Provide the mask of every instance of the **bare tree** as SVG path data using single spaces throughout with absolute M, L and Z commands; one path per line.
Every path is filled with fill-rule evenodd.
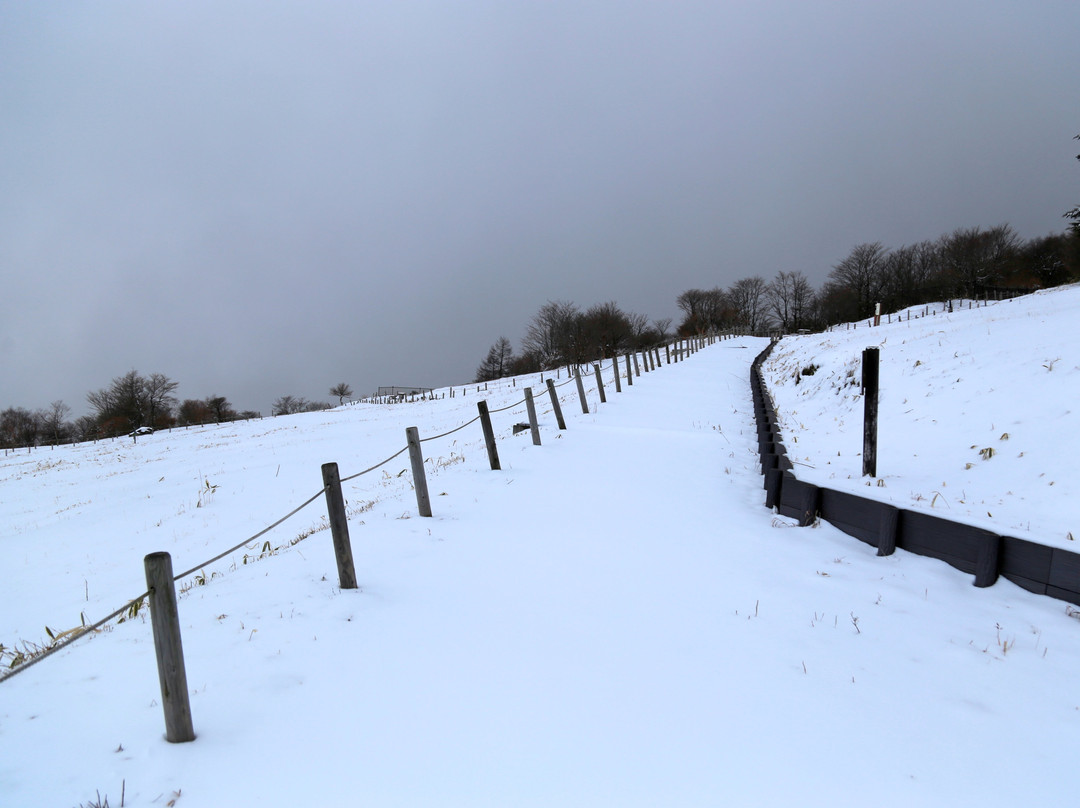
M 726 294 L 735 313 L 735 324 L 747 329 L 751 334 L 755 334 L 765 326 L 766 301 L 766 293 L 767 283 L 759 276 L 755 276 L 736 281 Z
M 7 448 L 36 446 L 41 430 L 41 421 L 39 415 L 20 407 L 13 407 L 0 412 L 0 443 Z
M 276 400 L 272 406 L 272 414 L 276 416 L 293 414 L 300 411 L 302 405 L 303 399 L 298 399 L 290 395 L 284 395 Z
M 688 334 L 699 333 L 703 330 L 710 293 L 706 290 L 696 289 L 687 289 L 676 298 L 676 304 L 683 313 L 684 317 L 677 330 L 681 334 Z
M 627 317 L 630 328 L 631 339 L 635 347 L 645 346 L 655 341 L 655 336 L 649 322 L 647 315 L 635 313 L 628 313 Z
M 985 231 L 978 227 L 958 229 L 940 239 L 939 248 L 945 278 L 950 285 L 950 294 L 975 297 L 986 287 L 1000 284 L 1008 263 L 1016 254 L 1019 248 L 1019 238 L 1008 224 L 996 226 Z
M 337 396 L 339 399 L 339 406 L 343 404 L 344 398 L 352 396 L 353 392 L 350 386 L 346 383 L 342 382 L 330 388 L 329 393 L 330 396 Z
M 66 420 L 71 411 L 70 407 L 61 400 L 51 402 L 49 409 L 42 412 L 40 418 L 43 432 L 46 439 L 54 445 L 67 441 L 71 435 L 72 427 Z
M 536 355 L 527 352 L 518 354 L 511 359 L 508 371 L 510 375 L 521 375 L 538 372 L 544 369 L 544 367 L 540 360 Z
M 238 415 L 225 397 L 214 394 L 205 400 L 205 406 L 214 421 L 218 423 L 223 423 L 236 420 Z
M 1023 261 L 1027 271 L 1038 285 L 1045 288 L 1057 286 L 1068 282 L 1071 276 L 1068 258 L 1070 243 L 1080 247 L 1080 231 L 1077 235 L 1067 234 L 1054 234 L 1033 239 L 1022 248 Z
M 93 409 L 103 436 L 111 436 L 126 433 L 146 424 L 147 412 L 147 404 L 142 377 L 134 369 L 114 379 L 109 387 L 87 394 L 87 400 Z
M 780 271 L 766 289 L 766 295 L 771 312 L 777 325 L 782 331 L 790 333 L 803 327 L 808 316 L 813 296 L 813 290 L 803 273 L 798 271 L 790 272 Z
M 499 337 L 497 341 L 492 345 L 484 359 L 478 367 L 476 373 L 475 382 L 482 382 L 502 378 L 511 373 L 511 367 L 513 360 L 513 349 L 509 340 L 505 337 Z
M 667 340 L 670 336 L 670 330 L 672 322 L 672 318 L 661 318 L 653 321 L 652 330 L 656 336 L 654 342 L 659 343 Z
M 144 379 L 137 371 L 132 370 L 122 376 L 115 378 L 108 387 L 87 394 L 87 399 L 94 411 L 100 427 L 104 435 L 114 435 L 133 430 L 141 426 L 162 427 L 172 423 L 172 408 L 176 401 L 172 394 L 179 385 L 163 374 L 155 373 Z
M 581 318 L 579 330 L 582 343 L 583 352 L 577 361 L 586 361 L 598 358 L 609 358 L 630 345 L 633 337 L 633 328 L 630 320 L 615 302 L 611 301 L 590 307 Z
M 686 290 L 676 300 L 677 305 L 684 313 L 684 318 L 676 331 L 682 335 L 701 334 L 726 327 L 734 318 L 734 310 L 726 292 L 718 287 L 708 290 L 694 289 Z
M 319 401 L 309 401 L 303 397 L 289 395 L 285 395 L 276 400 L 273 405 L 272 415 L 288 415 L 306 412 L 321 411 L 326 410 L 331 408 L 328 403 Z
M 854 247 L 849 255 L 834 267 L 829 276 L 829 280 L 837 287 L 845 288 L 850 294 L 853 310 L 849 316 L 856 318 L 867 316 L 873 313 L 875 303 L 880 301 L 883 277 L 883 268 L 886 251 L 880 242 L 860 244 Z
M 177 423 L 184 426 L 191 425 L 197 425 L 209 423 L 213 420 L 213 416 L 205 401 L 192 399 L 186 399 L 179 406 L 177 412 Z
M 98 424 L 96 419 L 89 415 L 83 415 L 76 419 L 72 426 L 73 436 L 76 441 L 83 441 L 95 439 L 98 435 Z
M 172 395 L 179 385 L 162 373 L 153 373 L 143 381 L 143 393 L 145 397 L 148 420 L 146 425 L 156 428 L 167 426 L 172 422 L 172 410 L 176 403 L 176 398 Z
M 576 361 L 578 350 L 577 342 L 580 313 L 576 305 L 566 301 L 548 301 L 531 320 L 522 342 L 523 353 L 530 354 L 538 359 L 543 369 L 550 369 Z

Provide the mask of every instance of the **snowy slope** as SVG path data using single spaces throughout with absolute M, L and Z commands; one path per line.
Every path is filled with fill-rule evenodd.
M 426 445 L 435 517 L 418 518 L 404 458 L 345 485 L 360 590 L 340 591 L 328 531 L 250 565 L 238 553 L 207 570 L 207 584 L 188 588 L 179 604 L 197 740 L 181 746 L 165 743 L 149 623 L 140 615 L 0 683 L 0 805 L 73 805 L 107 795 L 112 806 L 176 806 L 845 805 L 1068 803 L 1080 784 L 1073 753 L 1080 715 L 1074 680 L 1080 660 L 1080 624 L 1062 602 L 1026 593 L 1004 581 L 984 591 L 944 564 L 901 552 L 888 558 L 829 527 L 798 529 L 764 509 L 747 375 L 764 340 L 724 341 L 639 379 L 601 405 L 590 383 L 590 415 L 580 413 L 573 384 L 560 388 L 569 429 L 560 433 L 542 405 L 542 447 L 509 432 L 524 408 L 495 415 L 503 472 L 489 471 L 478 424 Z M 93 620 L 142 590 L 142 553 L 169 549 L 178 571 L 234 543 L 320 490 L 319 464 L 335 460 L 347 476 L 399 450 L 409 424 L 433 436 L 475 416 L 475 390 L 467 396 L 408 405 L 355 407 L 278 419 L 3 459 L 0 488 L 0 642 L 76 625 L 80 610 Z M 270 534 L 276 546 L 320 525 L 319 501 Z M 487 393 L 493 409 L 520 399 L 520 386 Z
M 1080 312 L 1080 287 L 1073 286 L 970 309 L 956 302 L 950 315 L 937 303 L 937 315 L 924 316 L 923 306 L 903 313 L 877 328 L 837 329 L 827 333 L 783 338 L 763 369 L 799 479 L 921 510 L 1002 533 L 1076 551 L 1080 537 L 1080 476 L 1075 472 L 1080 452 L 1080 351 L 1077 341 Z M 877 467 L 880 483 L 862 478 L 863 403 L 860 388 L 862 350 L 880 345 L 879 445 Z M 814 375 L 802 374 L 813 365 Z

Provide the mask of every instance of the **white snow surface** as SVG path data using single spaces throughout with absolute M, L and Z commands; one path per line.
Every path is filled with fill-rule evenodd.
M 494 415 L 503 471 L 490 471 L 479 424 L 424 444 L 434 518 L 418 517 L 406 455 L 344 485 L 360 589 L 340 590 L 322 497 L 259 541 L 180 583 L 179 608 L 196 741 L 166 743 L 151 631 L 146 613 L 77 643 L 0 683 L 0 806 L 74 806 L 100 799 L 127 806 L 591 806 L 1072 804 L 1080 782 L 1074 746 L 1080 726 L 1080 622 L 1066 603 L 1028 593 L 1003 580 L 987 590 L 941 562 L 900 552 L 887 558 L 827 525 L 802 529 L 764 509 L 749 388 L 749 363 L 767 342 L 747 337 L 720 342 L 613 390 L 607 366 L 607 404 L 589 383 L 589 415 L 582 414 L 573 383 L 559 388 L 568 429 L 560 432 L 536 377 L 493 385 L 484 395 L 493 410 L 521 400 L 523 383 L 537 389 L 543 446 L 510 431 L 525 405 Z M 320 465 L 333 460 L 348 477 L 403 448 L 405 426 L 435 436 L 476 416 L 476 385 L 464 396 L 410 404 L 371 405 L 15 455 L 0 462 L 0 642 L 31 641 L 100 618 L 144 590 L 143 555 L 168 550 L 177 572 L 200 563 L 273 521 L 321 489 Z M 925 371 L 883 373 L 892 400 L 894 375 L 920 386 L 918 416 L 939 417 L 937 383 L 947 364 L 985 349 L 989 358 L 964 370 L 974 384 L 967 420 L 987 434 L 1010 431 L 1009 451 L 1035 446 L 1033 419 L 978 410 L 999 375 L 993 363 L 1015 347 L 1015 329 L 1037 316 L 1019 302 L 923 323 L 947 334 L 920 349 Z M 1072 349 L 1028 346 L 1026 390 L 1034 378 L 1075 385 L 1075 354 L 1044 370 L 1042 362 Z M 1058 343 L 1071 326 L 1070 292 L 1036 297 L 1048 311 L 1043 329 Z M 800 409 L 799 452 L 832 416 L 818 403 Z M 945 456 L 939 474 L 953 492 L 968 472 Z M 1019 491 L 1039 509 L 1048 496 L 1032 474 Z M 871 332 L 887 354 L 912 328 Z M 905 411 L 883 402 L 883 433 Z M 248 564 L 266 541 L 286 549 Z M 1052 516 L 1031 511 L 1032 532 Z M 1071 481 L 1061 470 L 1050 497 Z M 1075 516 L 1075 498 L 1057 507 Z M 1058 410 L 1072 406 L 1058 387 Z M 975 323 L 968 343 L 957 329 Z
M 800 479 L 1053 546 L 1080 552 L 1080 477 L 1075 472 L 1080 445 L 1080 285 L 977 306 L 968 301 L 932 304 L 885 317 L 879 327 L 847 326 L 826 333 L 781 339 L 763 368 L 790 458 Z M 877 480 L 862 477 L 864 402 L 860 388 L 862 353 L 866 347 L 879 347 L 880 378 Z

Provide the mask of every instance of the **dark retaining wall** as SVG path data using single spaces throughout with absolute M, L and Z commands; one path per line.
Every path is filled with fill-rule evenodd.
M 781 439 L 774 407 L 764 383 L 761 366 L 773 348 L 774 342 L 753 360 L 751 372 L 751 384 L 757 424 L 759 450 L 766 494 L 765 505 L 807 527 L 820 517 L 846 533 L 878 549 L 878 555 L 889 555 L 897 548 L 944 561 L 960 571 L 973 575 L 976 587 L 992 586 L 1000 575 L 1031 592 L 1043 594 L 1080 605 L 1080 554 L 993 532 L 844 492 L 825 488 L 797 479 Z

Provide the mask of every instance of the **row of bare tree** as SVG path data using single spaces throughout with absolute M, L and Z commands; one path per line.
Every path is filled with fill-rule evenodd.
M 72 409 L 62 401 L 54 401 L 49 408 L 32 411 L 19 407 L 11 407 L 0 412 L 0 447 L 9 448 L 82 441 L 127 434 L 141 428 L 157 429 L 197 424 L 217 423 L 259 416 L 256 412 L 236 412 L 226 398 L 215 394 L 204 399 L 187 399 L 181 402 L 173 395 L 179 384 L 160 372 L 144 376 L 133 370 L 115 379 L 106 387 L 86 394 L 91 413 L 72 420 L 68 419 Z
M 893 311 L 938 300 L 981 297 L 1006 291 L 1012 293 L 1060 285 L 1080 278 L 1080 228 L 1027 241 L 1021 240 L 1009 225 L 988 228 L 961 228 L 934 240 L 889 250 L 879 242 L 858 244 L 830 272 L 822 288 L 815 291 L 802 271 L 780 272 L 769 282 L 760 277 L 741 279 L 728 288 L 684 291 L 676 301 L 684 316 L 676 331 L 681 336 L 734 329 L 757 334 L 773 331 L 791 332 L 870 317 L 880 302 L 883 311 Z
M 656 344 L 667 338 L 671 323 L 670 318 L 652 321 L 645 315 L 622 311 L 615 302 L 607 302 L 582 310 L 576 304 L 566 301 L 547 301 L 530 320 L 522 341 L 520 353 L 515 354 L 511 342 L 505 337 L 499 337 L 476 370 L 476 382 L 582 363 L 598 358 L 607 358 L 623 352 Z
M 214 394 L 204 399 L 186 399 L 180 402 L 174 394 L 179 384 L 161 372 L 144 376 L 134 370 L 114 379 L 107 387 L 86 394 L 91 413 L 69 421 L 71 408 L 61 400 L 54 401 L 49 408 L 32 411 L 18 406 L 0 411 L 0 449 L 85 441 L 129 434 L 141 428 L 160 429 L 172 427 L 218 423 L 262 417 L 260 413 L 252 411 L 237 412 L 226 397 Z M 286 395 L 273 402 L 273 414 L 277 415 L 327 409 L 331 406 L 323 402 L 313 402 L 301 397 Z M 340 404 L 354 392 L 347 383 L 342 382 L 330 388 L 329 395 L 338 397 Z
M 816 291 L 802 271 L 779 271 L 769 282 L 758 276 L 738 280 L 727 288 L 689 289 L 677 296 L 676 303 L 683 316 L 675 332 L 679 336 L 731 331 L 753 334 L 820 329 L 832 324 L 870 317 L 879 303 L 886 312 L 931 302 L 1051 287 L 1080 279 L 1080 222 L 1064 233 L 1022 241 L 1008 224 L 989 228 L 961 228 L 933 240 L 889 250 L 879 242 L 858 244 L 830 272 L 824 285 Z M 530 319 L 518 354 L 505 336 L 496 340 L 476 370 L 476 382 L 586 362 L 667 340 L 671 319 L 650 322 L 645 315 L 624 312 L 612 301 L 583 310 L 567 301 L 549 301 Z

